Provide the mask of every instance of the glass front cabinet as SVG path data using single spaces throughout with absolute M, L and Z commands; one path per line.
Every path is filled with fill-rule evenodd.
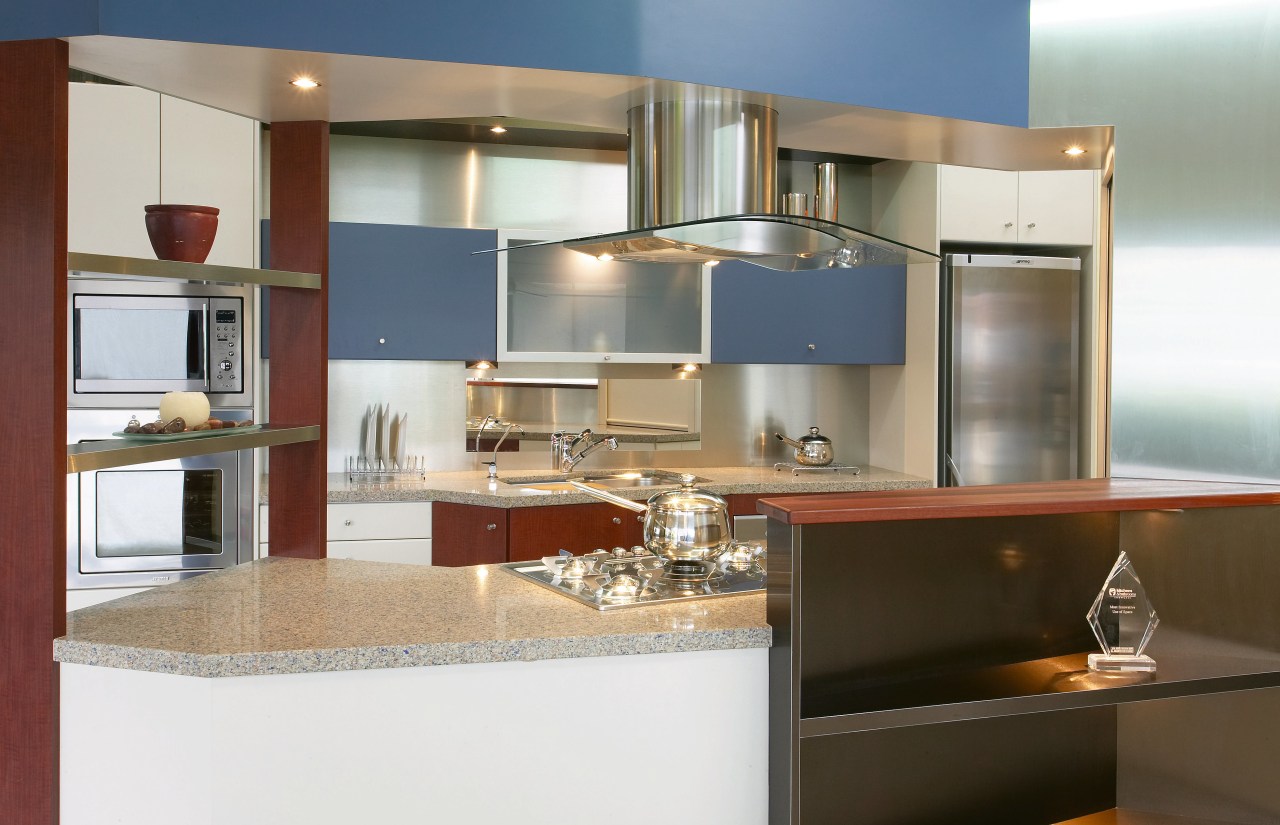
M 532 244 L 545 244 L 498 254 L 498 361 L 579 361 L 627 363 L 706 362 L 710 358 L 711 300 L 709 268 L 696 264 L 647 264 L 600 260 L 547 242 L 579 235 L 527 230 L 503 230 L 498 233 L 499 249 Z

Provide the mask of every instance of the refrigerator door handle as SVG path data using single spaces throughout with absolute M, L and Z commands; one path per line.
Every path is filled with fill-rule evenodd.
M 946 463 L 949 468 L 956 487 L 965 486 L 963 479 L 950 453 L 949 452 L 945 454 L 945 459 Z

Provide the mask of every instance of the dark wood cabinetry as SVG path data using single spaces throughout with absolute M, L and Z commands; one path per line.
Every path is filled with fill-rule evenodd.
M 508 561 L 535 559 L 557 554 L 561 548 L 578 555 L 600 548 L 610 549 L 616 546 L 630 547 L 642 543 L 643 531 L 642 515 L 611 504 L 602 503 L 540 507 L 516 508 L 510 511 Z
M 586 504 L 515 508 L 509 509 L 437 502 L 433 506 L 433 527 L 432 548 L 433 564 L 440 566 L 458 566 L 528 560 L 557 554 L 561 548 L 580 555 L 598 548 L 629 547 L 642 543 L 643 524 L 636 513 L 608 504 Z
M 452 567 L 506 562 L 508 522 L 506 509 L 441 502 L 432 504 L 432 565 Z

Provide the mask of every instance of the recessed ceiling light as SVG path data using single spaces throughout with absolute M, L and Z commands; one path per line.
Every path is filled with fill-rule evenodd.
M 322 84 L 310 77 L 304 76 L 300 76 L 290 81 L 290 85 L 294 86 L 301 89 L 311 89 L 319 87 Z
M 710 261 L 705 261 L 703 265 L 707 267 L 712 267 L 716 266 L 721 262 L 718 260 L 708 260 Z
M 602 262 L 607 262 L 613 260 L 613 256 L 607 253 L 603 253 L 596 257 L 598 258 L 596 259 Z
M 502 134 L 507 132 L 506 128 L 500 125 L 495 125 L 490 127 L 490 131 L 495 134 Z
M 1072 146 L 1063 150 L 1063 153 L 1069 156 L 1077 156 L 1085 154 L 1087 150 L 1078 146 Z

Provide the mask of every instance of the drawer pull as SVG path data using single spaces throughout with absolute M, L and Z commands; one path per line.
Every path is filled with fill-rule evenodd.
M 486 531 L 495 531 L 497 526 L 496 523 L 490 523 L 486 525 Z
M 639 522 L 643 522 L 646 515 L 642 514 L 636 516 L 636 521 Z
M 614 517 L 613 516 L 612 521 L 615 525 L 620 525 L 621 523 L 621 518 L 619 517 Z
M 353 523 L 351 519 L 348 519 L 344 520 L 344 526 L 350 527 Z

